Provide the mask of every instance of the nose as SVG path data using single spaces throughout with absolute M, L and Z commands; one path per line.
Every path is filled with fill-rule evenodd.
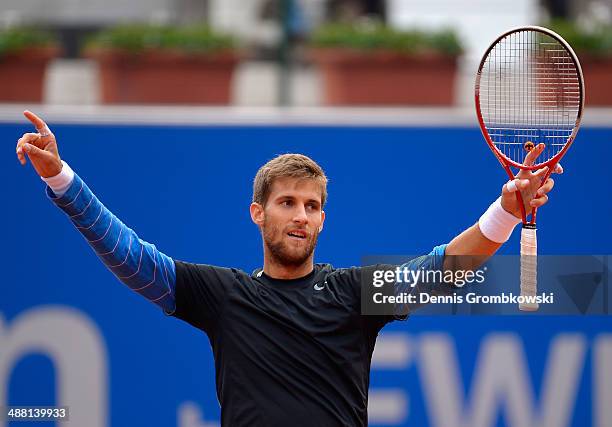
M 308 215 L 307 217 L 305 206 L 301 205 L 296 205 L 296 210 L 294 214 L 293 221 L 294 223 L 298 224 L 303 225 L 307 224 L 308 220 Z

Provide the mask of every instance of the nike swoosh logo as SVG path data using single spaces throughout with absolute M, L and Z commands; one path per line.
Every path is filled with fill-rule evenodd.
M 324 286 L 318 283 L 314 285 L 314 289 L 318 291 L 323 290 L 324 288 Z

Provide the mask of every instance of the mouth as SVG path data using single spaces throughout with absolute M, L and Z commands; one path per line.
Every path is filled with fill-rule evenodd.
M 287 233 L 287 235 L 291 238 L 295 239 L 302 240 L 306 239 L 307 235 L 307 233 L 303 230 L 294 230 Z

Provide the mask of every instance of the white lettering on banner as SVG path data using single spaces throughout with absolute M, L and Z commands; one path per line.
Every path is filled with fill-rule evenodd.
M 46 306 L 28 310 L 18 316 L 8 326 L 0 312 L 0 407 L 7 406 L 8 385 L 12 369 L 21 358 L 29 354 L 40 353 L 50 358 L 56 371 L 57 406 L 69 406 L 70 424 L 76 426 L 103 427 L 108 425 L 108 379 L 106 350 L 103 338 L 96 325 L 82 313 L 72 308 Z M 0 418 L 0 427 L 6 427 L 6 421 Z
M 589 345 L 584 335 L 563 333 L 552 337 L 545 363 L 539 399 L 535 397 L 523 343 L 518 334 L 492 333 L 482 338 L 469 387 L 464 388 L 454 340 L 451 334 L 426 333 L 415 336 L 399 332 L 381 333 L 372 360 L 373 370 L 391 370 L 401 373 L 412 366 L 416 366 L 430 425 L 434 427 L 487 427 L 494 424 L 499 413 L 503 413 L 507 424 L 518 427 L 558 427 L 571 425 L 579 385 L 583 375 L 589 375 L 592 381 L 592 418 L 594 427 L 612 427 L 612 334 L 600 334 L 593 339 L 591 373 L 584 373 L 585 355 Z M 20 359 L 29 354 L 40 353 L 50 358 L 56 370 L 57 406 L 69 406 L 71 424 L 92 427 L 105 427 L 109 424 L 107 350 L 102 336 L 96 325 L 84 314 L 72 308 L 45 306 L 26 311 L 7 324 L 0 311 L 0 407 L 8 405 L 8 387 L 12 371 Z M 389 387 L 372 387 L 370 393 L 369 412 L 371 424 L 401 425 L 410 421 L 410 397 L 402 382 Z M 206 421 L 199 406 L 192 402 L 183 402 L 177 410 L 177 427 L 218 427 L 218 422 Z M 542 351 L 543 343 L 528 351 Z M 0 427 L 6 427 L 6 421 L 0 419 Z M 399 375 L 398 381 L 406 380 Z
M 378 339 L 372 357 L 372 365 L 377 369 L 391 369 L 400 370 L 407 369 L 412 360 L 414 342 L 408 334 L 402 333 L 396 333 L 390 332 L 381 334 Z
M 370 387 L 368 403 L 368 419 L 370 424 L 379 424 L 398 425 L 403 423 L 407 420 L 409 412 L 409 399 L 407 391 L 399 388 L 394 389 Z M 403 370 L 407 369 L 412 360 L 413 341 L 407 333 L 383 333 L 378 339 L 372 357 L 372 366 L 376 369 Z
M 586 346 L 584 339 L 578 335 L 561 335 L 553 339 L 546 369 L 545 380 L 542 389 L 542 409 L 539 417 L 534 408 L 535 402 L 522 342 L 518 336 L 507 334 L 495 334 L 484 339 L 474 371 L 474 378 L 469 402 L 464 402 L 455 353 L 450 340 L 444 336 L 433 336 L 425 338 L 421 345 L 421 356 L 419 360 L 419 368 L 422 373 L 423 385 L 432 425 L 450 427 L 482 427 L 494 425 L 498 411 L 503 407 L 508 425 L 520 427 L 545 426 L 569 426 Z
M 220 424 L 218 422 L 214 422 L 204 421 L 203 414 L 198 404 L 190 401 L 187 401 L 180 404 L 177 414 L 177 427 L 219 427 Z
M 572 416 L 585 361 L 585 356 L 588 345 L 585 337 L 581 334 L 558 334 L 551 343 L 542 386 L 540 418 L 534 425 L 545 427 L 552 427 L 569 426 L 572 421 Z
M 389 388 L 381 389 L 370 390 L 368 404 L 368 415 L 370 423 L 385 424 L 398 424 L 406 420 L 409 407 L 408 395 L 404 389 L 400 388 L 393 389 Z
M 463 400 L 459 399 L 460 381 L 460 370 L 454 348 L 453 340 L 449 334 L 428 334 L 420 339 L 418 343 L 419 348 L 418 365 L 425 400 L 432 398 L 432 402 L 426 402 L 429 412 L 431 426 L 444 425 L 448 427 L 456 427 L 460 425 L 463 406 Z
M 593 354 L 593 370 L 594 374 L 593 385 L 593 409 L 594 417 L 593 426 L 598 427 L 612 427 L 612 335 L 608 334 L 602 334 L 597 337 L 594 345 Z
M 385 333 L 380 336 L 372 361 L 374 369 L 404 370 L 410 362 L 414 362 L 419 370 L 424 399 L 432 426 L 449 427 L 487 427 L 494 424 L 502 409 L 508 425 L 523 427 L 538 425 L 544 427 L 558 427 L 570 425 L 582 374 L 588 344 L 583 334 L 560 334 L 552 338 L 541 388 L 540 399 L 535 399 L 524 347 L 521 338 L 512 334 L 491 334 L 483 338 L 476 363 L 468 400 L 464 396 L 460 370 L 453 337 L 447 334 L 423 334 L 417 339 L 401 333 Z M 593 393 L 597 401 L 600 421 L 597 427 L 612 427 L 612 411 L 609 404 L 612 399 L 612 338 L 599 338 L 595 351 L 592 378 L 597 382 L 597 391 Z M 408 415 L 384 422 L 372 415 L 379 413 L 371 401 L 370 414 L 370 424 L 381 423 L 399 425 L 409 421 Z M 409 401 L 406 390 L 391 390 L 394 396 L 386 395 L 396 401 L 402 397 Z M 372 392 L 387 391 L 387 388 L 372 388 Z M 535 405 L 537 401 L 541 402 L 539 408 Z M 379 400 L 376 404 L 384 404 Z

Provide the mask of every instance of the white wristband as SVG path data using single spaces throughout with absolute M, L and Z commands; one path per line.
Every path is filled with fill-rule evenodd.
M 478 223 L 481 231 L 486 238 L 497 243 L 503 243 L 507 241 L 516 225 L 521 222 L 521 220 L 505 210 L 503 208 L 501 204 L 501 196 L 496 201 L 492 203 L 485 213 L 481 216 Z
M 41 178 L 51 189 L 56 196 L 59 197 L 63 196 L 68 189 L 72 183 L 74 179 L 74 172 L 67 163 L 62 160 L 63 167 L 59 174 L 54 176 L 45 178 L 41 177 Z

